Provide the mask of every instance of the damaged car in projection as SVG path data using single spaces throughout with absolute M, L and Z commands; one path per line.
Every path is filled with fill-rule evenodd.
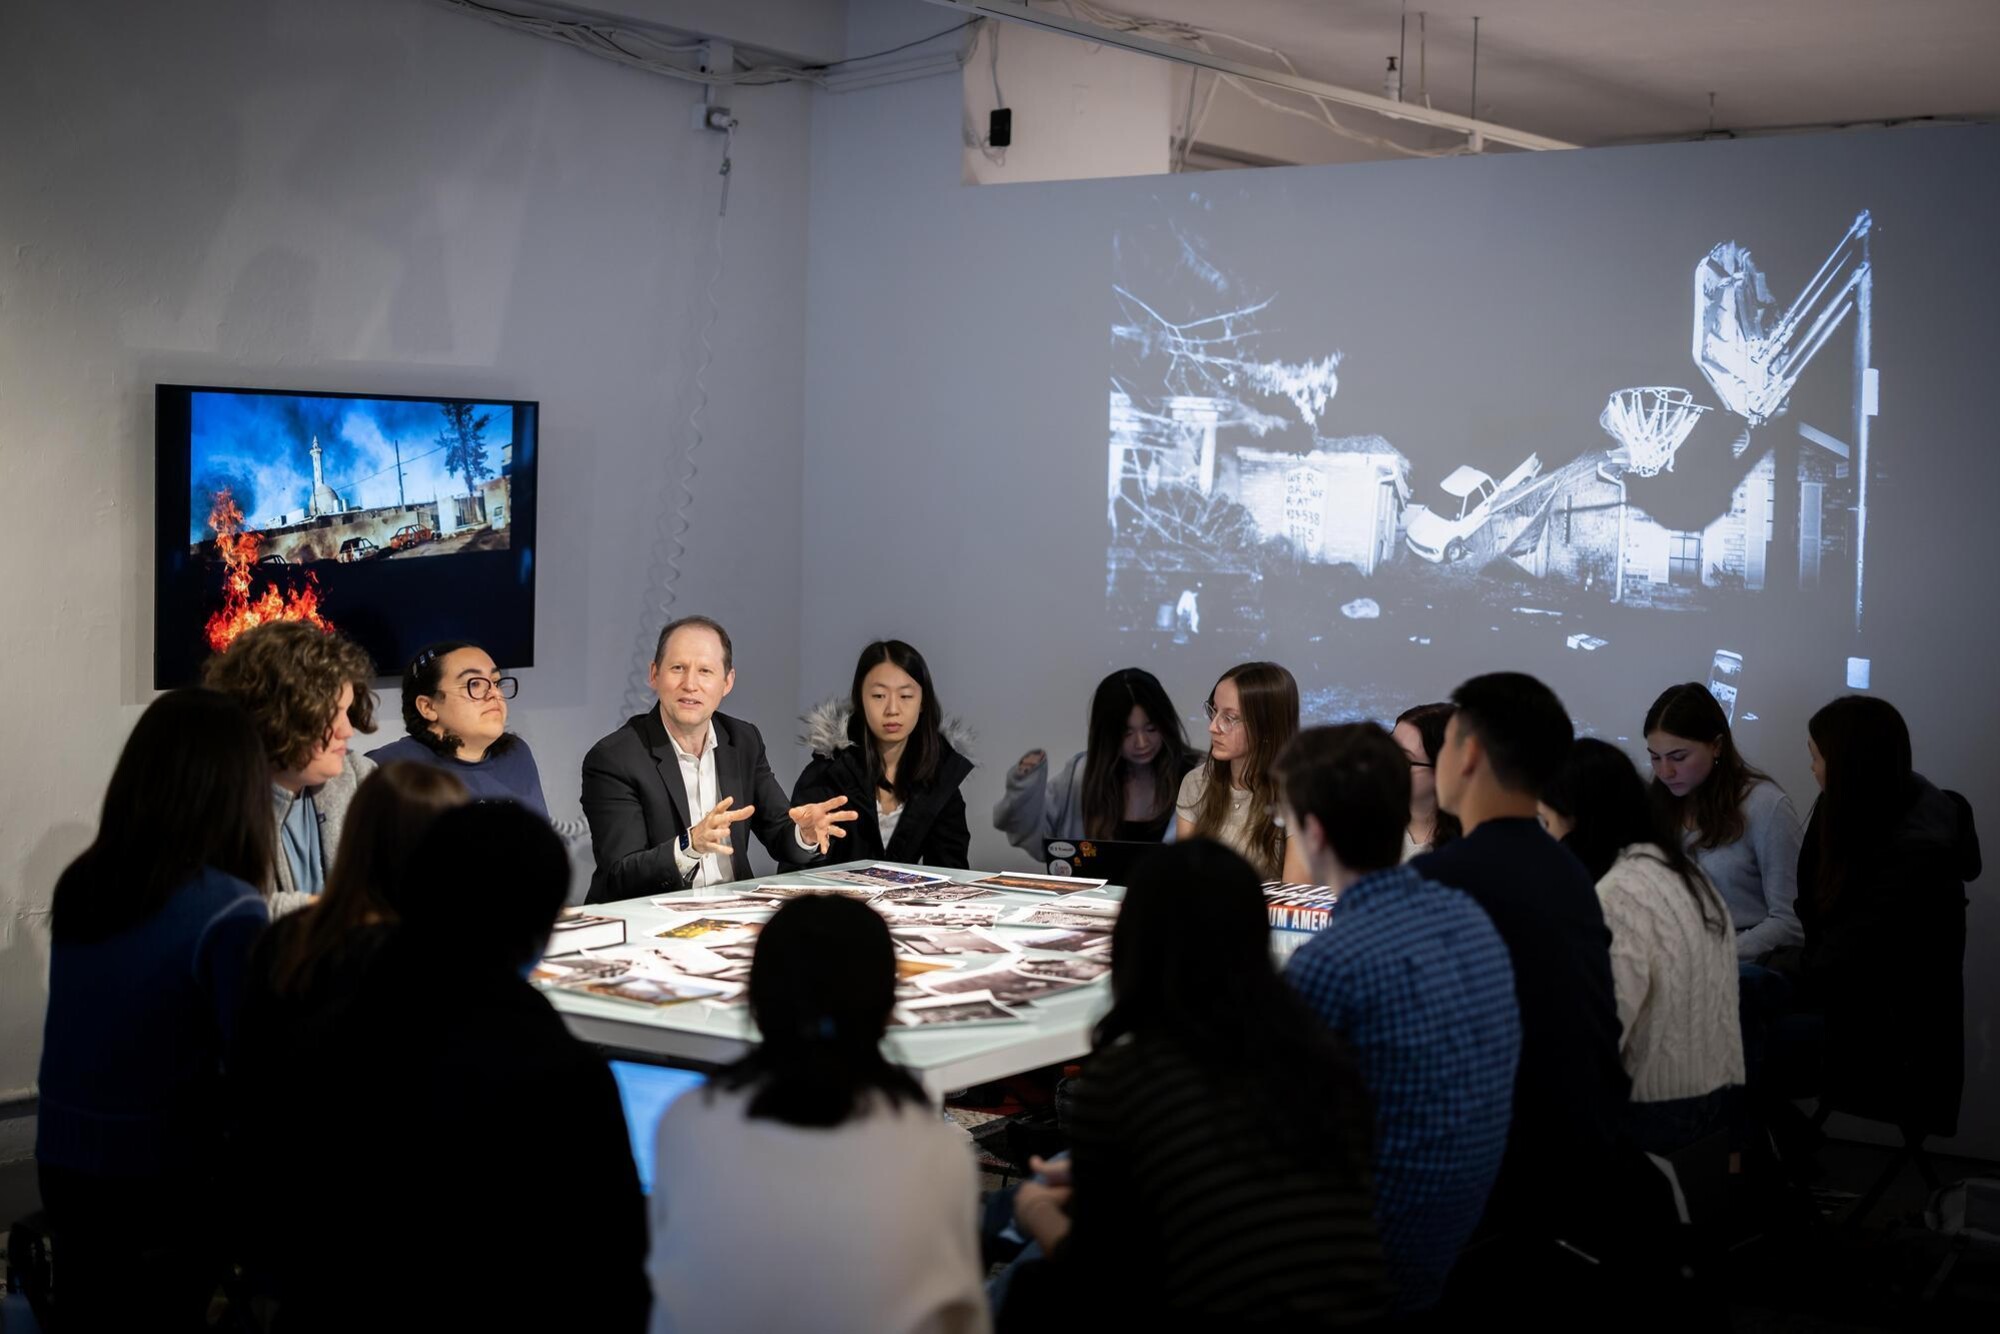
M 1454 564 L 1465 558 L 1479 533 L 1508 501 L 1510 494 L 1540 474 L 1540 458 L 1533 453 L 1497 485 L 1487 473 L 1463 464 L 1442 480 L 1431 504 L 1413 503 L 1407 511 L 1405 537 L 1409 548 L 1428 562 Z

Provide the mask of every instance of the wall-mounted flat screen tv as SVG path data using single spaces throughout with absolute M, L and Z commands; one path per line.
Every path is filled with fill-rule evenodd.
M 345 633 L 369 652 L 382 675 L 395 675 L 427 643 L 451 637 L 477 642 L 508 668 L 533 664 L 538 403 L 523 401 L 218 388 L 164 384 L 156 387 L 156 568 L 154 685 L 163 689 L 195 681 L 202 661 L 250 627 L 275 619 L 304 619 Z

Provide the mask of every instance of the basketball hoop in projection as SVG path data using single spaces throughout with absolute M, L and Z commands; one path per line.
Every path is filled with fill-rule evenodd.
M 1658 386 L 1627 388 L 1611 393 L 1599 418 L 1600 426 L 1624 447 L 1626 469 L 1637 476 L 1652 477 L 1663 469 L 1672 471 L 1675 452 L 1687 439 L 1702 413 L 1711 410 L 1694 402 L 1690 390 Z

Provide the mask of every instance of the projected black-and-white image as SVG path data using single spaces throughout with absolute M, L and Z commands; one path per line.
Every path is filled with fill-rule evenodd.
M 1226 656 L 1336 654 L 1346 640 L 1380 664 L 1477 630 L 1481 661 L 1534 661 L 1550 651 L 1611 662 L 1640 620 L 1680 617 L 1679 639 L 1703 636 L 1712 681 L 1733 708 L 1746 671 L 1738 633 L 1773 589 L 1802 594 L 1857 634 L 1865 611 L 1866 459 L 1879 397 L 1871 355 L 1872 215 L 1828 216 L 1818 238 L 1776 237 L 1785 267 L 1765 269 L 1751 247 L 1764 239 L 1719 228 L 1706 243 L 1667 257 L 1637 234 L 1630 268 L 1599 274 L 1574 266 L 1560 288 L 1493 301 L 1471 318 L 1484 332 L 1441 334 L 1424 349 L 1376 285 L 1340 279 L 1355 268 L 1334 235 L 1313 240 L 1289 273 L 1260 247 L 1230 243 L 1215 201 L 1188 193 L 1119 229 L 1114 242 L 1107 466 L 1107 604 L 1120 635 L 1137 651 L 1228 645 Z M 1437 412 L 1434 399 L 1454 393 L 1468 347 L 1540 368 L 1454 418 Z M 1381 712 L 1367 686 L 1349 682 L 1307 702 L 1315 716 Z M 1598 345 L 1607 314 L 1630 331 L 1630 348 L 1610 359 Z M 1524 237 L 1522 263 L 1552 264 Z M 1564 320 L 1565 307 L 1589 310 L 1592 319 Z

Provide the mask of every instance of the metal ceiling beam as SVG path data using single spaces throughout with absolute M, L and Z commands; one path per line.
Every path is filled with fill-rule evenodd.
M 1447 112 L 1439 111 L 1251 64 L 1215 54 L 1081 21 L 1063 14 L 1032 9 L 1017 0 L 925 0 L 931 4 L 982 17 L 993 18 L 1199 68 L 1383 116 L 1461 134 L 1471 138 L 1531 150 L 1572 149 L 1579 145 Z

